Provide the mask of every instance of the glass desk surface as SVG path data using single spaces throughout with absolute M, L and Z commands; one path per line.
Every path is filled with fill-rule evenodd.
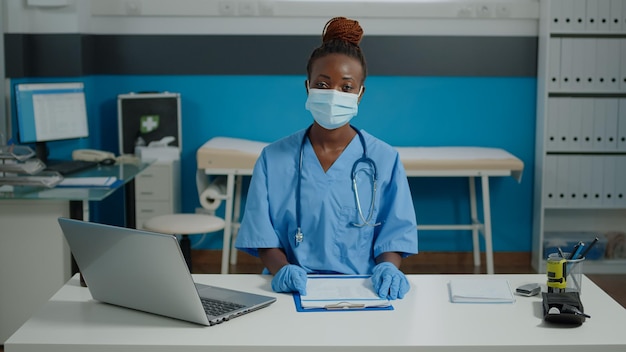
M 13 186 L 11 191 L 0 191 L 0 200 L 14 200 L 19 199 L 26 200 L 30 199 L 35 200 L 70 200 L 93 201 L 99 201 L 104 199 L 133 179 L 142 171 L 148 167 L 151 163 L 139 163 L 135 164 L 128 163 L 126 164 L 113 165 L 107 166 L 99 165 L 93 168 L 89 169 L 66 176 L 66 178 L 91 177 L 117 177 L 117 179 L 122 181 L 112 188 L 104 187 L 59 187 L 49 188 L 29 186 Z

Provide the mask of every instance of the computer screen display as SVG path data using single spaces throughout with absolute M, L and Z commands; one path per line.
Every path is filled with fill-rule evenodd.
M 18 138 L 21 143 L 32 143 L 81 138 L 88 137 L 88 124 L 84 88 L 84 84 L 80 82 L 70 83 L 31 83 L 19 84 L 15 85 L 16 95 L 16 105 L 18 128 Z

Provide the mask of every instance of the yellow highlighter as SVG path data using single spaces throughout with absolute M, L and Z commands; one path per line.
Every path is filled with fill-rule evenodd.
M 563 258 L 549 258 L 546 265 L 547 277 L 547 282 L 548 292 L 565 292 L 566 284 L 566 266 L 567 260 Z

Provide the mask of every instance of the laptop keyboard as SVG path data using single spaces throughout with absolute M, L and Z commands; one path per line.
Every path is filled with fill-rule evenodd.
M 200 298 L 202 303 L 205 311 L 208 315 L 215 316 L 219 316 L 243 307 L 245 306 L 243 305 L 230 302 L 216 300 L 204 298 Z

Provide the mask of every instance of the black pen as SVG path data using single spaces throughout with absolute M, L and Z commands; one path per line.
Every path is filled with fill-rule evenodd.
M 578 255 L 578 251 L 580 246 L 584 244 L 583 243 L 582 241 L 579 241 L 574 247 L 569 255 L 569 257 L 565 259 L 573 260 L 571 259 L 577 259 L 574 257 Z
M 593 246 L 599 241 L 598 237 L 595 237 L 594 239 L 585 249 L 580 255 L 579 258 L 585 258 L 585 257 Z
M 587 318 L 591 318 L 591 316 L 587 314 L 586 314 L 576 307 L 568 304 L 563 304 L 562 307 L 561 311 L 564 312 L 568 312 L 572 314 L 579 315 L 583 316 Z

